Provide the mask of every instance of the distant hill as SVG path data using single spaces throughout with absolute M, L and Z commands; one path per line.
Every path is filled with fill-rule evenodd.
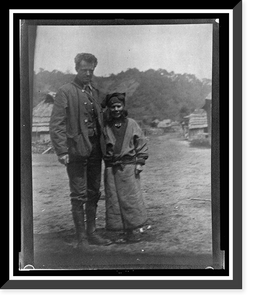
M 181 120 L 183 116 L 187 115 L 195 109 L 204 105 L 205 98 L 211 91 L 211 80 L 207 79 L 199 80 L 195 75 L 189 74 L 178 74 L 162 69 L 156 70 L 150 69 L 146 71 L 142 72 L 135 68 L 116 74 L 112 74 L 107 77 L 93 77 L 99 89 L 104 93 L 119 92 L 126 92 L 126 105 L 130 116 L 138 120 L 142 120 L 148 123 L 155 119 L 163 120 L 164 119 Z M 66 74 L 55 70 L 51 72 L 42 69 L 34 76 L 34 97 L 33 102 L 34 106 L 40 102 L 48 91 L 57 92 L 58 88 L 64 84 L 73 80 L 76 74 Z

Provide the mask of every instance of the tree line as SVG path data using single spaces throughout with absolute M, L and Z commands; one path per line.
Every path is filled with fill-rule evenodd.
M 126 93 L 126 105 L 130 116 L 138 120 L 149 122 L 155 119 L 163 120 L 164 119 L 169 119 L 181 121 L 184 116 L 190 113 L 195 109 L 204 105 L 206 96 L 211 92 L 211 79 L 198 79 L 194 74 L 177 74 L 173 72 L 169 72 L 164 69 L 141 71 L 135 68 L 122 72 L 105 77 L 94 77 L 94 80 L 100 90 L 105 94 L 117 91 Z M 41 68 L 38 73 L 34 74 L 34 88 L 33 105 L 35 106 L 44 99 L 45 95 L 49 92 L 57 92 L 60 86 L 73 80 L 76 74 L 65 73 L 55 70 L 50 72 Z

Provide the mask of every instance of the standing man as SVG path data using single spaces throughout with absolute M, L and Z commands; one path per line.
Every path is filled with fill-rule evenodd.
M 100 141 L 102 129 L 102 110 L 99 101 L 99 92 L 91 82 L 94 70 L 97 65 L 97 59 L 94 55 L 87 53 L 79 53 L 75 58 L 75 67 L 77 74 L 73 81 L 62 86 L 59 90 L 56 96 L 50 122 L 50 131 L 52 143 L 55 149 L 59 162 L 65 165 L 69 179 L 70 193 L 73 220 L 75 225 L 76 233 L 79 247 L 86 249 L 88 244 L 107 245 L 111 243 L 97 234 L 95 224 L 97 204 L 100 197 L 101 169 L 102 154 Z M 84 203 L 85 205 L 87 227 L 85 232 L 84 213 Z

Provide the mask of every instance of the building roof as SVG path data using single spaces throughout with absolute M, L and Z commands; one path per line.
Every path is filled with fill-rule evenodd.
M 158 128 L 165 128 L 170 126 L 171 124 L 171 119 L 167 119 L 160 121 L 157 125 Z
M 207 115 L 205 110 L 203 109 L 196 109 L 191 115 L 190 113 L 189 120 L 189 129 L 195 129 L 208 127 L 207 119 Z
M 45 95 L 45 99 L 41 101 L 38 105 L 34 107 L 33 112 L 33 131 L 48 131 L 49 129 L 49 124 L 53 107 L 55 93 L 51 92 Z
M 37 125 L 33 125 L 32 130 L 32 132 L 49 132 L 49 124 L 35 124 Z
M 205 104 L 200 108 L 207 110 L 205 111 L 210 111 L 212 107 L 212 95 L 210 92 L 209 94 L 205 99 Z
M 205 99 L 210 100 L 212 100 L 212 92 L 210 92 Z

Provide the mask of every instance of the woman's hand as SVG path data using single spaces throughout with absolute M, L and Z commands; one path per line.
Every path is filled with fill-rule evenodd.
M 135 175 L 139 175 L 141 173 L 143 169 L 141 164 L 136 164 L 135 173 Z
M 65 154 L 58 156 L 58 160 L 60 163 L 65 165 L 66 166 L 69 162 L 69 154 Z

